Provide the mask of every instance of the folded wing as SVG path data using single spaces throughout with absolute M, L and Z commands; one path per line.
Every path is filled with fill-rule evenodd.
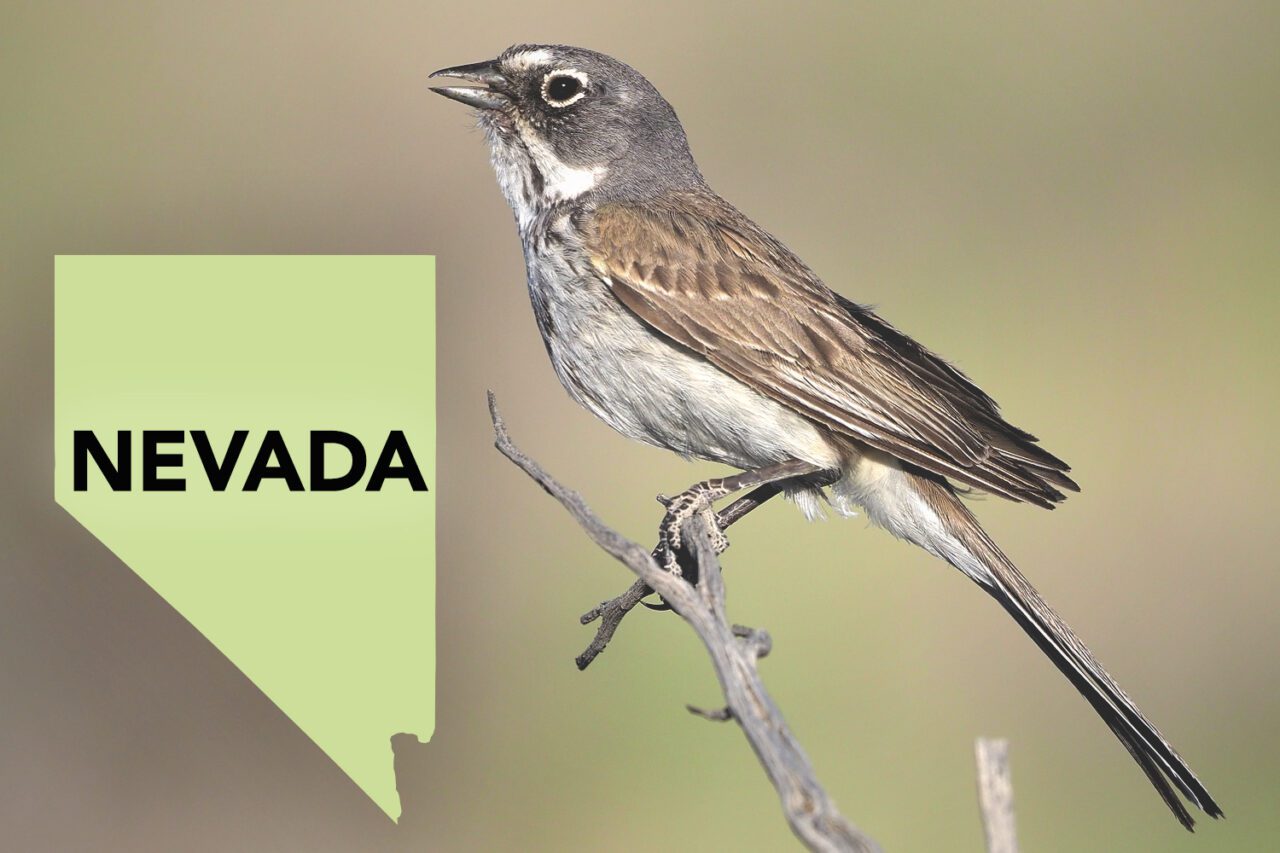
M 1037 446 L 1035 437 L 1005 422 L 994 402 L 959 371 L 869 311 L 835 294 L 783 245 L 717 196 L 703 190 L 685 197 L 648 203 L 644 208 L 622 204 L 603 204 L 592 216 L 587 229 L 587 247 L 595 267 L 620 301 L 658 332 L 701 355 L 732 376 L 819 423 L 929 471 L 1009 499 L 1049 507 L 1065 498 L 1062 489 L 1077 490 L 1064 462 Z

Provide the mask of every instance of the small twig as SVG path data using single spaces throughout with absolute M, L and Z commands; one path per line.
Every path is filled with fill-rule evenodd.
M 978 793 L 988 853 L 1017 853 L 1017 845 L 1012 783 L 1009 759 L 1009 745 L 1007 740 L 999 739 L 978 738 L 975 743 L 975 754 L 978 771 Z
M 686 704 L 686 708 L 690 713 L 708 720 L 716 722 L 726 722 L 734 719 L 733 713 L 731 709 L 727 707 L 716 709 L 706 709 L 700 708 L 691 704 Z
M 580 617 L 581 624 L 586 625 L 599 619 L 600 624 L 592 641 L 588 646 L 575 660 L 578 669 L 583 670 L 592 663 L 612 639 L 623 618 L 644 598 L 654 591 L 642 580 L 638 580 L 622 594 L 597 606 Z
M 771 648 L 767 633 L 731 625 L 725 615 L 723 577 L 706 523 L 696 514 L 682 527 L 683 540 L 690 545 L 699 583 L 695 586 L 682 576 L 665 571 L 646 549 L 606 526 L 577 493 L 561 485 L 511 442 L 491 391 L 489 401 L 497 448 L 569 511 L 588 536 L 600 547 L 628 567 L 640 581 L 657 593 L 697 632 L 711 658 L 725 701 L 724 715 L 737 722 L 778 793 L 786 817 L 794 833 L 812 851 L 877 851 L 881 848 L 842 817 L 817 780 L 810 763 L 760 680 L 756 662 Z

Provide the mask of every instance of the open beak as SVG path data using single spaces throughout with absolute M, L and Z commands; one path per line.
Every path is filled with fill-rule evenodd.
M 438 70 L 432 73 L 429 77 L 450 77 L 483 85 L 477 86 L 463 86 L 431 87 L 433 92 L 475 108 L 488 110 L 499 109 L 510 104 L 509 91 L 509 83 L 497 69 L 495 61 L 487 61 Z

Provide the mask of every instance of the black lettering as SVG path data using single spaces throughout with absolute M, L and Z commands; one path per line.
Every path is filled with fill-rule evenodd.
M 80 492 L 87 491 L 87 479 L 88 457 L 92 457 L 99 470 L 113 491 L 127 491 L 131 489 L 131 432 L 127 430 L 117 431 L 117 463 L 113 465 L 107 453 L 94 433 L 89 430 L 75 430 L 73 434 L 73 489 Z
M 366 453 L 359 439 L 350 433 L 333 430 L 317 430 L 310 433 L 310 490 L 315 491 L 338 491 L 347 489 L 357 484 L 363 475 L 366 467 Z M 325 476 L 325 445 L 337 444 L 346 448 L 351 455 L 351 465 L 347 472 L 337 477 L 329 478 Z
M 304 488 L 297 470 L 278 430 L 270 430 L 266 434 L 244 484 L 244 491 L 257 491 L 262 480 L 266 478 L 279 478 L 285 480 L 290 491 L 300 491 Z M 269 465 L 273 455 L 278 461 L 278 465 Z
M 221 462 L 215 456 L 206 432 L 202 430 L 192 432 L 193 441 L 211 487 L 215 491 L 225 491 L 228 485 L 236 463 L 242 451 L 248 434 L 247 430 L 235 430 Z
M 180 430 L 144 430 L 142 440 L 142 491 L 186 491 L 186 482 L 184 478 L 160 479 L 157 469 L 163 467 L 180 467 L 182 463 L 182 453 L 158 453 L 158 444 L 183 443 L 184 433 Z
M 366 491 L 379 491 L 387 478 L 403 478 L 408 480 L 413 491 L 427 491 L 428 488 L 418 467 L 403 431 L 396 430 L 390 432 L 378 459 L 373 468 Z M 402 465 L 393 466 L 392 462 L 398 454 Z

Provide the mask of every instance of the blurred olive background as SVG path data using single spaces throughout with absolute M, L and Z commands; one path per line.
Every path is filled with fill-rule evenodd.
M 572 664 L 592 633 L 576 617 L 631 581 L 492 447 L 483 393 L 494 388 L 517 440 L 624 532 L 648 542 L 660 511 L 652 498 L 714 471 L 623 440 L 573 405 L 555 382 L 529 312 L 517 239 L 467 111 L 426 91 L 431 69 L 490 57 L 514 41 L 562 41 L 609 52 L 639 67 L 676 106 L 711 184 L 788 243 L 830 283 L 956 361 L 1072 466 L 1085 491 L 1052 513 L 990 499 L 976 507 L 984 522 L 1196 768 L 1230 816 L 1190 837 L 1177 826 L 1119 744 L 1013 622 L 959 574 L 857 520 L 808 525 L 781 503 L 736 528 L 728 558 L 732 618 L 773 632 L 765 678 L 842 810 L 892 851 L 981 850 L 970 749 L 980 733 L 1011 737 L 1021 836 L 1026 850 L 1264 850 L 1280 832 L 1280 625 L 1277 620 L 1277 273 L 1280 257 L 1280 11 L 1274 3 L 812 4 L 515 2 L 459 3 L 6 3 L 0 13 L 0 307 L 4 490 L 0 494 L 1 846 L 25 850 L 775 850 L 793 845 L 770 788 L 738 731 L 689 717 L 683 703 L 716 704 L 718 687 L 692 632 L 669 614 L 637 613 L 587 673 Z M 440 331 L 439 724 L 431 744 L 396 743 L 404 817 L 396 827 L 225 659 L 52 502 L 52 258 L 55 253 L 399 253 L 438 254 Z M 171 296 L 174 315 L 202 311 L 179 287 Z

